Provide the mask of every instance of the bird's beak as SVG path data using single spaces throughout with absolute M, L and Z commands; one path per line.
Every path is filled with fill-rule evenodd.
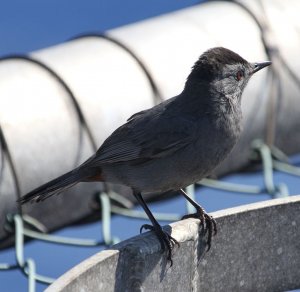
M 252 63 L 253 70 L 252 73 L 253 74 L 257 72 L 265 67 L 266 67 L 272 64 L 272 62 L 268 61 L 264 62 L 256 63 Z

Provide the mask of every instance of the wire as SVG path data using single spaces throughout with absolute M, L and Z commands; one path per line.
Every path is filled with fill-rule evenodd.
M 76 40 L 86 38 L 100 38 L 108 41 L 116 45 L 122 49 L 130 55 L 136 62 L 142 70 L 147 78 L 148 80 L 153 93 L 154 101 L 155 105 L 163 101 L 162 95 L 161 94 L 150 72 L 146 66 L 133 50 L 120 41 L 106 34 L 94 32 L 89 32 L 91 33 L 87 33 L 81 34 L 70 39 L 71 40 Z
M 20 199 L 21 197 L 21 193 L 19 180 L 16 168 L 11 154 L 5 137 L 2 128 L 0 124 L 0 142 L 3 153 L 2 157 L 3 156 L 5 156 L 7 159 L 8 163 L 9 163 L 13 178 L 14 181 L 17 198 Z M 18 205 L 18 208 L 19 214 L 22 214 L 22 207 L 19 203 Z
M 19 54 L 20 55 L 14 54 L 16 55 L 11 55 L 0 58 L 0 61 L 15 60 L 20 60 L 34 64 L 43 69 L 47 71 L 65 90 L 67 92 L 70 99 L 71 100 L 79 120 L 80 129 L 78 153 L 75 162 L 76 167 L 79 162 L 80 154 L 82 146 L 82 142 L 83 138 L 82 127 L 86 130 L 88 137 L 92 146 L 93 150 L 97 150 L 97 145 L 94 138 L 90 128 L 78 102 L 76 97 L 71 89 L 59 74 L 47 65 L 41 61 L 34 58 L 30 56 Z

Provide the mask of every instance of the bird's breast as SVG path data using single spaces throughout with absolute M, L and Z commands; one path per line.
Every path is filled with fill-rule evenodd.
M 211 171 L 223 160 L 224 160 L 231 151 L 237 142 L 239 138 L 241 130 L 241 117 L 239 116 L 230 115 L 230 116 L 223 115 L 213 119 L 209 119 L 199 127 L 198 132 L 197 138 L 191 147 L 190 153 L 195 153 L 194 159 L 190 159 L 191 165 L 191 170 L 194 166 L 195 171 L 200 173 L 202 169 L 209 173 Z

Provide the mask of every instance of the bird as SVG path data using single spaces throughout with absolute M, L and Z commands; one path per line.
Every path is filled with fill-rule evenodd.
M 250 63 L 236 53 L 224 47 L 216 47 L 207 50 L 201 55 L 192 67 L 181 93 L 150 108 L 134 114 L 108 137 L 94 154 L 78 167 L 31 191 L 18 200 L 22 204 L 31 201 L 42 201 L 55 194 L 60 193 L 80 182 L 107 182 L 124 185 L 130 187 L 135 198 L 144 210 L 152 224 L 144 224 L 140 231 L 147 230 L 154 231 L 161 245 L 162 250 L 167 252 L 167 258 L 172 262 L 172 251 L 179 243 L 167 232 L 159 224 L 148 207 L 143 197 L 150 193 L 163 193 L 171 191 L 178 191 L 196 208 L 196 213 L 185 215 L 182 219 L 193 217 L 201 220 L 201 225 L 208 232 L 207 241 L 208 250 L 210 249 L 212 238 L 217 232 L 217 225 L 215 220 L 196 202 L 184 191 L 185 187 L 199 181 L 210 174 L 229 154 L 238 140 L 242 130 L 242 120 L 241 99 L 243 91 L 253 74 L 270 65 L 271 61 Z

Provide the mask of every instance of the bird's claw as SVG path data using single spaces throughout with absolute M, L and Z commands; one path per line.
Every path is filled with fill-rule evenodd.
M 140 231 L 141 233 L 143 230 L 143 229 L 151 231 L 154 231 L 156 235 L 160 242 L 162 250 L 165 251 L 167 248 L 167 260 L 170 261 L 170 266 L 172 266 L 173 265 L 172 254 L 173 249 L 176 244 L 179 248 L 179 242 L 168 233 L 162 229 L 162 227 L 158 225 L 159 226 L 154 226 L 147 224 L 145 224 L 141 226 Z
M 193 218 L 200 219 L 201 225 L 203 229 L 204 231 L 205 229 L 205 235 L 208 231 L 207 246 L 207 251 L 209 251 L 211 247 L 212 237 L 217 234 L 217 225 L 215 219 L 211 216 L 207 214 L 203 208 L 199 209 L 196 213 L 192 214 L 188 214 L 182 217 L 182 220 L 189 218 Z

